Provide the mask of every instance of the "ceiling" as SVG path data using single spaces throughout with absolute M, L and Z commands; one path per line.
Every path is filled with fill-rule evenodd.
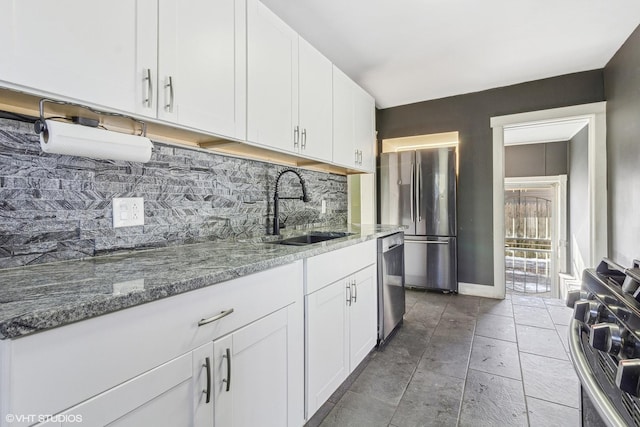
M 399 0 L 261 0 L 271 9 L 340 68 L 376 98 L 377 107 L 383 108 L 467 93 L 570 73 L 602 68 L 640 23 L 640 0 Z

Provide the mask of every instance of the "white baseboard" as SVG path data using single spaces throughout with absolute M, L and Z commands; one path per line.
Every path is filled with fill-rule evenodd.
M 502 292 L 492 285 L 484 285 L 468 283 L 460 282 L 458 284 L 458 294 L 482 297 L 498 299 L 505 299 L 505 294 L 503 289 Z

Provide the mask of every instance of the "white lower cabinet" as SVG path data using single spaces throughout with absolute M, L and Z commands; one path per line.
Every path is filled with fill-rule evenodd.
M 181 356 L 81 404 L 57 416 L 60 423 L 51 423 L 47 425 L 71 426 L 78 423 L 78 417 L 82 417 L 82 426 L 136 427 L 143 426 L 227 426 L 231 427 L 256 426 L 297 426 L 300 420 L 289 420 L 289 398 L 295 391 L 295 384 L 289 384 L 293 373 L 289 371 L 288 357 L 290 344 L 293 340 L 289 319 L 295 314 L 295 307 L 285 307 L 236 331 Z
M 353 371 L 368 354 L 377 342 L 377 290 L 376 286 L 377 278 L 375 264 L 357 272 L 353 277 L 353 284 L 351 287 L 353 294 L 352 298 L 353 302 L 348 306 L 350 343 L 349 350 L 350 371 Z
M 8 414 L 54 414 L 47 426 L 79 426 L 78 417 L 82 418 L 82 426 L 226 426 L 301 426 L 304 421 L 304 356 L 303 261 L 293 263 L 183 294 L 13 340 L 0 340 L 0 427 L 32 426 L 44 420 L 33 418 L 9 423 Z
M 251 427 L 256 426 L 278 426 L 296 425 L 288 420 L 288 398 L 291 392 L 288 382 L 287 349 L 290 334 L 288 330 L 288 310 L 285 308 L 229 335 L 213 342 L 213 390 L 215 405 L 215 426 Z
M 113 426 L 121 427 L 173 425 L 194 425 L 191 417 L 193 381 L 192 358 L 190 352 L 145 373 L 62 413 L 53 418 L 55 422 L 47 425 L 71 426 L 75 425 L 92 426 Z
M 315 257 L 310 259 L 307 265 L 307 285 L 309 286 L 312 276 L 317 277 L 325 264 L 333 262 L 350 265 L 359 270 L 317 289 L 316 285 L 305 295 L 306 321 L 306 342 L 307 420 L 313 415 L 376 345 L 377 339 L 377 301 L 375 255 L 375 241 L 372 241 Z M 349 257 L 357 252 L 359 256 Z M 340 270 L 334 267 L 333 271 Z
M 344 380 L 349 372 L 349 341 L 346 298 L 347 291 L 343 280 L 332 284 L 305 297 L 306 301 L 307 323 L 307 379 L 308 401 L 308 418 L 325 402 Z

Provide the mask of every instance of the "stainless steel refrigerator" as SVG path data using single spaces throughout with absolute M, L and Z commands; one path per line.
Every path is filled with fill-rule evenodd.
M 409 287 L 436 289 L 448 292 L 457 292 L 456 198 L 457 184 L 455 148 L 435 148 L 391 153 L 383 153 L 380 157 L 380 219 L 382 224 L 405 225 L 405 284 Z

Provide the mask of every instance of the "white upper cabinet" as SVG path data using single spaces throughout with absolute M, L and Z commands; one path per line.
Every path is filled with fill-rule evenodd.
M 300 135 L 299 146 L 299 153 L 305 156 L 330 162 L 332 158 L 332 77 L 332 63 L 311 45 L 303 39 L 299 37 L 299 131 Z
M 356 162 L 356 151 L 353 138 L 354 130 L 354 110 L 353 112 L 354 97 L 353 82 L 340 70 L 334 66 L 333 69 L 333 162 L 339 165 L 355 168 Z
M 373 173 L 375 168 L 374 164 L 375 148 L 375 104 L 373 98 L 356 84 L 334 65 L 333 70 L 333 162 L 338 165 Z
M 293 151 L 294 138 L 299 141 L 299 131 L 295 128 L 298 122 L 298 35 L 278 17 L 257 0 L 247 0 L 247 85 L 248 89 L 247 112 L 247 141 L 286 151 Z
M 91 105 L 149 117 L 233 138 L 244 139 L 246 135 L 246 57 L 245 4 L 243 0 L 228 0 L 180 2 L 176 0 L 117 0 L 109 2 L 70 0 L 55 1 L 31 0 L 22 1 L 0 0 L 0 56 L 0 80 L 9 86 L 55 97 L 60 97 Z
M 258 0 L 193 0 L 187 3 L 176 0 L 114 0 L 106 3 L 95 0 L 0 0 L 0 86 L 48 97 L 76 102 L 105 110 L 113 110 L 231 139 L 249 142 L 270 149 L 365 172 L 374 171 L 375 145 L 375 108 L 373 99 L 283 21 Z
M 50 96 L 58 95 L 73 100 L 130 112 L 135 111 L 138 80 L 142 74 L 136 70 L 137 53 L 148 49 L 146 42 L 148 38 L 156 38 L 154 27 L 157 2 L 152 0 L 116 0 L 107 2 L 70 0 L 51 1 L 41 0 L 0 0 L 0 80 L 10 87 L 38 92 Z
M 257 0 L 248 0 L 248 48 L 247 56 L 248 66 L 248 131 L 247 138 L 250 142 L 324 161 L 330 162 L 332 157 L 332 63 L 261 3 Z
M 357 85 L 355 85 L 354 104 L 354 138 L 356 150 L 359 150 L 359 161 L 356 167 L 362 170 L 372 172 L 375 170 L 375 149 L 376 145 L 375 122 L 375 102 L 374 98 Z
M 160 119 L 197 129 L 213 132 L 225 136 L 241 139 L 245 137 L 245 24 L 245 3 L 241 0 L 226 0 L 181 2 L 177 0 L 159 0 L 157 88 L 157 115 Z M 149 91 L 145 86 L 146 80 L 137 80 L 143 84 L 139 93 L 144 94 Z M 142 66 L 142 72 L 151 69 L 155 75 L 154 65 Z M 148 113 L 153 116 L 153 105 Z M 140 52 L 145 57 L 148 52 Z

